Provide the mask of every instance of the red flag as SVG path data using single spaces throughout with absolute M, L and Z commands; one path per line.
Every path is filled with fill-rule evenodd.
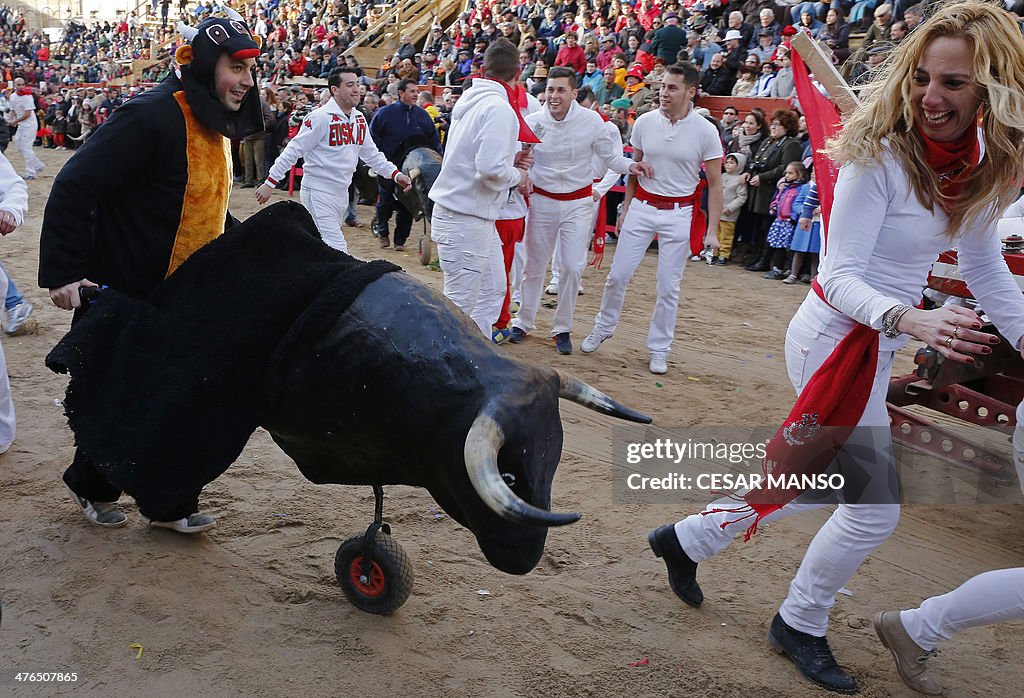
M 838 135 L 841 127 L 841 117 L 835 105 L 815 87 L 810 78 L 807 68 L 798 52 L 791 51 L 792 68 L 797 95 L 805 116 L 813 153 L 815 179 L 817 186 L 823 221 L 823 238 L 827 233 L 829 220 L 839 168 L 823 151 L 826 141 Z

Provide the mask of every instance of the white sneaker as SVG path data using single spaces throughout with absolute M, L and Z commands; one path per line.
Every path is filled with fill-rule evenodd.
M 584 289 L 581 284 L 578 289 L 578 295 L 585 295 L 585 293 Z
M 216 520 L 206 514 L 194 513 L 186 517 L 172 521 L 161 521 L 151 520 L 143 516 L 143 520 L 151 527 L 165 528 L 171 530 L 181 533 L 192 534 L 204 532 L 213 528 L 216 526 Z
M 69 493 L 86 518 L 93 524 L 106 527 L 120 527 L 125 525 L 128 519 L 126 515 L 118 506 L 116 502 L 92 502 L 78 495 L 65 484 Z
M 545 289 L 545 295 L 558 295 L 559 289 L 558 284 L 550 283 Z
M 7 311 L 7 322 L 4 330 L 9 335 L 14 335 L 25 328 L 25 324 L 33 312 L 33 306 L 25 300 L 18 304 Z
M 580 348 L 583 353 L 591 353 L 597 350 L 601 343 L 612 336 L 612 335 L 599 334 L 595 328 L 582 342 Z
M 702 258 L 700 254 L 691 256 L 690 260 L 696 262 L 696 261 L 700 261 Z
M 662 354 L 651 354 L 649 366 L 649 370 L 653 374 L 659 375 L 666 374 L 668 370 L 667 361 L 667 356 Z

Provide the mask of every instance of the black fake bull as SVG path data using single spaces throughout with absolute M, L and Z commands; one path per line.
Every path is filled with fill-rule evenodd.
M 489 563 L 509 573 L 527 573 L 541 558 L 548 526 L 575 522 L 580 515 L 550 512 L 551 486 L 563 447 L 558 398 L 570 399 L 606 414 L 641 422 L 650 421 L 570 376 L 508 358 L 483 339 L 468 318 L 438 294 L 385 262 L 363 263 L 322 244 L 309 214 L 291 201 L 266 208 L 193 255 L 144 302 L 108 290 L 46 357 L 49 368 L 72 375 L 64 405 L 79 447 L 114 484 L 131 493 L 150 514 L 197 493 L 232 464 L 257 426 L 263 426 L 311 482 L 355 485 L 404 484 L 426 488 L 446 512 L 473 532 Z
M 371 203 L 376 201 L 378 194 L 378 186 L 377 179 L 367 164 L 360 159 L 353 174 L 353 184 L 355 184 L 359 199 Z
M 431 218 L 433 202 L 428 197 L 431 188 L 439 175 L 442 158 L 440 154 L 428 147 L 416 147 L 409 151 L 405 156 L 401 164 L 400 169 L 413 180 L 413 186 L 408 193 L 396 187 L 396 196 L 416 221 L 424 217 Z

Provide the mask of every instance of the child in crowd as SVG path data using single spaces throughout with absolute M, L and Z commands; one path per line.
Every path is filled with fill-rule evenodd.
M 767 244 L 771 250 L 771 270 L 763 275 L 765 279 L 780 280 L 786 278 L 787 272 L 783 270 L 789 246 L 792 240 L 795 223 L 801 212 L 793 205 L 803 183 L 807 181 L 808 173 L 801 161 L 793 161 L 788 164 L 770 205 L 769 213 L 776 216 L 767 233 Z
M 798 281 L 808 283 L 816 276 L 821 242 L 821 214 L 817 186 L 812 173 L 810 181 L 802 186 L 794 202 L 794 208 L 800 211 L 798 223 L 794 232 L 790 248 L 793 253 L 791 272 L 782 282 L 792 284 Z M 810 258 L 810 273 L 801 275 L 800 271 L 808 254 Z
M 720 247 L 718 255 L 712 258 L 712 264 L 725 265 L 730 257 L 735 231 L 736 222 L 741 210 L 747 199 L 748 189 L 746 182 L 742 179 L 742 174 L 746 161 L 746 156 L 740 153 L 732 153 L 725 158 L 724 165 L 725 172 L 722 176 L 723 198 L 723 206 L 717 232 Z
M 57 150 L 66 150 L 65 144 L 65 140 L 68 128 L 68 120 L 66 115 L 62 109 L 57 109 L 52 124 L 53 139 L 56 146 Z

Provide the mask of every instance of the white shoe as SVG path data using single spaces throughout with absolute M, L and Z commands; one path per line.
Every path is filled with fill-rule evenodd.
M 86 518 L 93 524 L 111 528 L 124 526 L 127 522 L 127 516 L 118 506 L 116 502 L 92 502 L 78 495 L 65 484 L 69 493 Z
M 667 360 L 667 356 L 662 354 L 651 354 L 649 366 L 649 370 L 653 374 L 659 375 L 666 374 L 668 370 Z
M 702 259 L 701 255 L 695 255 L 691 256 L 690 260 L 696 262 L 696 261 L 700 261 Z
M 612 335 L 599 334 L 595 328 L 582 342 L 580 348 L 583 353 L 591 353 L 597 350 L 601 343 L 612 336 Z
M 578 295 L 584 295 L 585 293 L 584 289 L 581 284 L 580 287 L 578 289 Z
M 9 335 L 14 335 L 24 328 L 26 323 L 33 311 L 33 306 L 25 300 L 18 304 L 7 311 L 7 322 L 4 330 Z
M 204 532 L 213 528 L 216 526 L 216 520 L 206 514 L 194 513 L 186 517 L 172 521 L 159 521 L 151 520 L 143 516 L 142 518 L 152 527 L 164 528 L 181 533 L 192 534 Z
M 558 295 L 559 289 L 558 285 L 554 283 L 550 283 L 545 289 L 545 295 Z

